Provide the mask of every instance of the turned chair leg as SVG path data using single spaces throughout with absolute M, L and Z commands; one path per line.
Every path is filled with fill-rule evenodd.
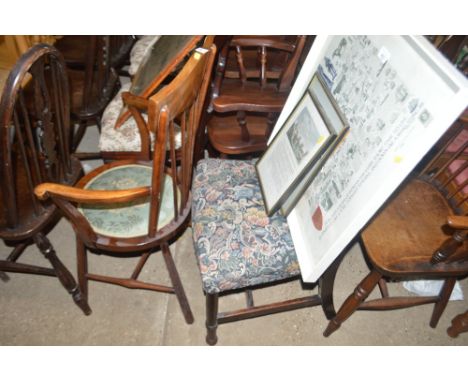
M 246 112 L 244 111 L 239 111 L 237 112 L 237 116 L 236 118 L 241 129 L 241 137 L 242 141 L 247 142 L 250 140 L 250 135 L 247 126 L 246 116 Z
M 435 304 L 434 308 L 430 322 L 430 326 L 435 329 L 441 316 L 448 302 L 456 282 L 456 278 L 452 278 L 448 278 L 444 283 L 439 295 L 439 301 Z
M 34 241 L 41 252 L 49 261 L 56 272 L 58 278 L 67 291 L 71 294 L 74 301 L 86 315 L 91 314 L 91 310 L 86 300 L 81 293 L 79 288 L 75 280 L 72 275 L 59 259 L 56 255 L 56 253 L 52 245 L 46 236 L 41 233 L 39 233 L 34 236 Z
M 206 325 L 207 331 L 206 340 L 207 344 L 211 345 L 215 345 L 218 339 L 216 333 L 218 325 L 217 319 L 218 311 L 218 298 L 219 298 L 218 294 L 210 294 L 206 293 Z
M 185 319 L 187 324 L 191 324 L 195 321 L 192 313 L 181 281 L 172 257 L 167 243 L 163 243 L 161 247 L 163 255 L 169 274 L 173 287 Z
M 339 328 L 343 322 L 351 316 L 358 308 L 361 302 L 363 302 L 369 295 L 378 283 L 382 276 L 378 271 L 372 270 L 361 282 L 354 291 L 345 301 L 334 318 L 330 321 L 323 335 L 327 337 Z

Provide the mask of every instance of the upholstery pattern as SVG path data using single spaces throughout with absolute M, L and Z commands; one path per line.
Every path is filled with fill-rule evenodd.
M 126 238 L 146 235 L 148 232 L 148 226 L 149 210 L 150 206 L 149 197 L 145 197 L 135 201 L 123 203 L 102 205 L 81 205 L 79 209 L 91 225 L 95 232 L 106 236 Z M 126 165 L 115 167 L 103 172 L 91 180 L 85 187 L 85 189 L 96 190 L 118 190 L 146 186 L 150 186 L 152 177 L 152 168 L 148 166 L 138 165 Z M 162 227 L 168 223 L 174 218 L 173 199 L 173 190 L 171 178 L 167 174 L 165 180 L 161 208 L 159 216 L 158 226 Z
M 141 137 L 135 119 L 131 116 L 117 129 L 115 129 L 115 124 L 122 111 L 123 103 L 121 92 L 129 91 L 131 84 L 127 82 L 120 90 L 106 108 L 101 119 L 101 132 L 99 140 L 99 148 L 101 152 L 137 152 L 141 151 Z M 181 146 L 181 136 L 180 127 L 175 124 L 175 130 L 176 148 Z M 154 133 L 150 132 L 151 148 L 154 148 Z M 143 114 L 143 118 L 147 123 L 147 114 Z
M 193 195 L 192 214 L 193 240 L 205 292 L 214 293 L 285 279 L 300 274 L 299 266 L 286 219 L 278 213 L 269 218 L 266 214 L 255 168 L 253 161 L 205 159 L 198 163 L 194 176 L 192 191 Z
M 144 35 L 140 39 L 136 41 L 130 53 L 130 65 L 128 71 L 131 76 L 134 76 L 138 70 L 143 60 L 147 53 L 151 48 L 158 40 L 162 36 L 158 35 Z

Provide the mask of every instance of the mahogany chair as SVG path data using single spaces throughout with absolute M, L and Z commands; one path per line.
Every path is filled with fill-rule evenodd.
M 396 309 L 432 303 L 434 308 L 429 326 L 435 328 L 447 304 L 457 278 L 468 276 L 468 219 L 465 215 L 468 211 L 468 132 L 467 119 L 462 116 L 456 123 L 456 130 L 449 130 L 453 135 L 426 166 L 418 176 L 405 183 L 397 194 L 390 200 L 361 233 L 360 238 L 362 248 L 371 267 L 370 273 L 361 281 L 354 291 L 345 301 L 335 317 L 330 321 L 323 335 L 328 336 L 335 331 L 357 310 L 379 310 Z M 445 283 L 437 296 L 412 296 L 390 297 L 387 288 L 386 279 L 398 280 L 413 279 L 442 279 Z M 378 284 L 383 298 L 366 301 L 367 297 Z
M 88 279 L 136 289 L 143 289 L 176 294 L 187 324 L 193 322 L 193 316 L 168 245 L 185 230 L 190 215 L 192 163 L 194 140 L 197 131 L 214 58 L 215 48 L 196 50 L 176 78 L 167 86 L 150 98 L 148 107 L 150 119 L 149 126 L 156 135 L 155 149 L 152 161 L 117 161 L 100 167 L 81 178 L 75 188 L 46 182 L 36 187 L 36 195 L 43 200 L 50 198 L 69 219 L 76 233 L 78 272 L 79 285 L 86 300 L 88 296 Z M 117 257 L 139 256 L 140 260 L 129 278 L 120 278 L 92 273 L 87 267 L 87 249 Z M 151 254 L 160 248 L 173 286 L 149 283 L 138 279 L 141 271 Z M 176 160 L 174 119 L 179 120 L 182 133 L 180 162 Z
M 212 99 L 212 107 L 213 113 L 207 124 L 208 137 L 211 146 L 224 156 L 231 154 L 248 154 L 265 150 L 267 141 L 270 135 L 276 120 L 283 107 L 294 81 L 297 69 L 306 41 L 306 36 L 235 36 L 226 42 L 219 55 L 215 76 Z
M 33 191 L 35 186 L 43 182 L 54 182 L 62 184 L 73 185 L 83 173 L 80 162 L 69 153 L 69 135 L 70 129 L 68 87 L 63 58 L 55 48 L 45 44 L 38 44 L 31 48 L 20 58 L 11 71 L 1 97 L 0 110 L 0 238 L 13 249 L 6 260 L 0 260 L 0 272 L 4 280 L 9 280 L 4 272 L 14 272 L 52 276 L 56 276 L 85 314 L 90 314 L 91 310 L 79 290 L 76 281 L 57 256 L 53 247 L 46 234 L 60 217 L 56 206 L 50 203 L 40 203 L 36 198 Z M 39 250 L 51 263 L 51 269 L 18 262 L 20 256 L 30 244 L 36 244 Z

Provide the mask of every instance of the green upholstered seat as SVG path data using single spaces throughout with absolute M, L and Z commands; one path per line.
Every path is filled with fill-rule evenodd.
M 149 196 L 135 201 L 123 203 L 102 205 L 81 205 L 79 209 L 88 221 L 96 233 L 113 237 L 128 238 L 146 235 L 148 232 L 148 223 L 150 206 Z M 151 186 L 152 171 L 152 167 L 141 165 L 124 165 L 108 169 L 91 180 L 85 187 L 85 189 L 97 190 L 117 190 L 128 189 L 147 186 Z M 169 175 L 165 175 L 163 194 L 160 212 L 159 216 L 158 227 L 161 228 L 170 222 L 174 217 L 172 180 Z

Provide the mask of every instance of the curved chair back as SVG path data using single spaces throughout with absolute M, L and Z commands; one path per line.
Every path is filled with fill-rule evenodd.
M 33 192 L 35 186 L 43 182 L 53 182 L 71 184 L 76 180 L 81 170 L 79 164 L 72 165 L 69 149 L 69 141 L 70 135 L 68 86 L 63 58 L 55 48 L 45 44 L 37 44 L 20 58 L 12 70 L 5 85 L 0 104 L 0 176 L 2 180 L 0 187 L 3 200 L 2 221 L 0 228 L 0 236 L 11 238 L 18 238 L 29 235 L 36 230 L 48 219 L 55 208 L 50 204 L 46 206 L 39 202 Z
M 34 46 L 21 57 L 11 71 L 4 88 L 0 104 L 0 238 L 14 248 L 5 260 L 0 260 L 0 276 L 4 281 L 10 278 L 2 272 L 24 273 L 58 277 L 61 283 L 84 313 L 90 315 L 91 309 L 83 298 L 74 278 L 57 256 L 52 245 L 46 236 L 47 231 L 59 218 L 58 210 L 53 203 L 41 203 L 34 195 L 34 187 L 43 182 L 52 182 L 73 185 L 82 173 L 80 162 L 69 154 L 70 127 L 70 112 L 67 80 L 64 61 L 61 55 L 54 47 L 44 44 L 39 44 Z M 50 264 L 49 268 L 17 261 L 25 249 L 34 242 L 40 252 L 46 257 Z

